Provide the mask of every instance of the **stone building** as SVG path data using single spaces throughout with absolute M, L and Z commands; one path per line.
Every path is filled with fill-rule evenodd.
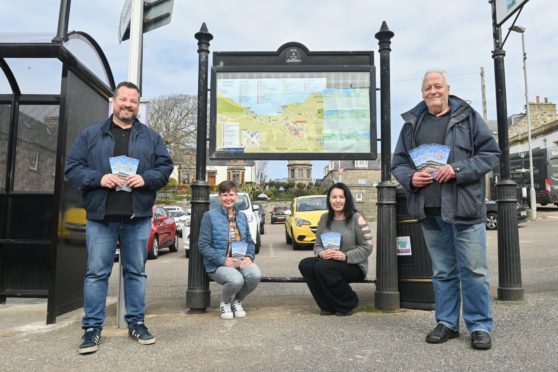
M 17 131 L 17 142 L 15 158 L 15 170 L 13 180 L 13 192 L 52 192 L 54 188 L 54 177 L 55 171 L 58 122 L 57 110 L 59 106 L 49 105 L 28 105 L 20 107 Z M 0 153 L 0 189 L 4 189 L 5 181 L 5 167 L 8 150 L 9 121 L 10 115 L 8 105 L 0 105 Z
M 234 181 L 239 187 L 248 182 L 255 183 L 257 182 L 256 173 L 256 166 L 254 160 L 233 159 L 231 160 L 209 160 L 207 164 L 206 175 L 207 182 L 211 185 L 216 185 L 223 181 Z
M 307 184 L 312 182 L 312 162 L 304 160 L 289 160 L 287 165 L 288 171 L 288 182 L 294 182 L 295 184 L 302 183 Z
M 377 198 L 377 191 L 376 186 L 381 180 L 381 168 L 380 155 L 378 154 L 377 160 L 352 160 L 330 161 L 324 171 L 324 177 L 322 181 L 324 188 L 327 189 L 333 184 L 339 182 L 345 183 L 350 189 L 353 196 L 356 208 L 360 211 L 369 222 L 375 220 L 377 216 L 377 210 L 376 206 Z
M 543 148 L 558 146 L 558 115 L 556 111 L 556 104 L 548 101 L 546 97 L 542 103 L 538 95 L 535 102 L 529 102 L 529 109 L 531 121 L 531 148 Z M 528 151 L 528 123 L 526 113 L 512 116 L 509 131 L 510 154 L 523 151 Z

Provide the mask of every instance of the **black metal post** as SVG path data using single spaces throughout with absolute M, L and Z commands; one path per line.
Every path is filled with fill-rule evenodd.
M 395 310 L 400 308 L 400 296 L 398 288 L 398 273 L 396 249 L 396 185 L 391 182 L 390 170 L 391 166 L 391 118 L 390 95 L 390 41 L 394 34 L 384 21 L 379 32 L 374 35 L 379 41 L 380 67 L 381 124 L 381 182 L 378 186 L 377 217 L 377 249 L 376 272 L 377 280 L 375 296 L 375 307 L 381 310 Z
M 499 300 L 523 300 L 519 243 L 516 210 L 517 197 L 516 190 L 517 184 L 510 179 L 509 146 L 507 120 L 507 107 L 504 60 L 505 52 L 502 47 L 501 38 L 501 30 L 496 21 L 496 7 L 495 0 L 491 0 L 493 29 L 494 49 L 492 56 L 494 62 L 498 133 L 499 146 L 501 151 L 500 168 L 500 179 L 496 186 L 498 218 L 498 263 L 499 283 L 497 291 Z
M 196 164 L 196 179 L 192 186 L 190 245 L 188 275 L 188 287 L 186 295 L 186 307 L 191 309 L 204 311 L 210 304 L 209 282 L 204 269 L 201 255 L 199 251 L 198 240 L 202 216 L 208 210 L 209 202 L 209 184 L 205 181 L 206 173 L 207 143 L 207 110 L 208 78 L 208 64 L 209 46 L 213 36 L 209 32 L 204 22 L 199 32 L 194 35 L 198 42 L 199 66 L 198 77 L 197 135 Z
M 59 14 L 58 26 L 57 30 L 57 34 L 53 40 L 53 42 L 62 42 L 66 36 L 68 32 L 69 17 L 71 4 L 71 0 L 61 0 Z

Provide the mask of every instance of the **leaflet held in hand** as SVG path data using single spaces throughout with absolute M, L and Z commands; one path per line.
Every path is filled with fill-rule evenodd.
M 328 232 L 320 235 L 323 247 L 326 249 L 340 249 L 341 238 L 341 234 L 337 232 Z
M 409 154 L 417 170 L 426 172 L 434 175 L 437 170 L 446 164 L 449 156 L 450 150 L 448 146 L 436 144 L 424 144 L 409 151 Z
M 120 155 L 122 156 L 110 157 L 109 160 L 110 164 L 112 173 L 117 175 L 121 179 L 125 182 L 128 176 L 136 174 L 139 162 L 139 160 L 134 158 L 126 157 L 128 156 Z M 121 191 L 132 192 L 131 188 L 124 182 L 121 186 L 116 187 L 116 191 Z
M 247 242 L 243 241 L 232 241 L 231 244 L 231 253 L 233 257 L 242 257 L 246 256 L 247 248 Z

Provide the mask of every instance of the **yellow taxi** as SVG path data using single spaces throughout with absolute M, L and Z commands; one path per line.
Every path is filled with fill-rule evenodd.
M 306 247 L 311 247 L 314 243 L 316 238 L 315 234 L 319 220 L 322 214 L 327 213 L 326 195 L 309 195 L 294 198 L 290 206 L 290 210 L 285 212 L 286 216 L 285 223 L 285 235 L 287 244 L 292 244 L 294 249 Z

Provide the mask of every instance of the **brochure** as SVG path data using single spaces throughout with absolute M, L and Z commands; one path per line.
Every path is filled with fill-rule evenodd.
M 320 236 L 324 249 L 340 249 L 341 239 L 341 234 L 337 232 L 329 232 L 325 233 L 320 235 Z
M 232 257 L 242 257 L 246 256 L 247 248 L 247 242 L 243 241 L 232 241 L 231 244 L 231 251 Z
M 132 158 L 122 155 L 123 156 L 111 157 L 109 159 L 112 173 L 117 175 L 117 176 L 125 181 L 128 176 L 136 174 L 139 162 L 139 159 Z M 132 192 L 131 188 L 125 183 L 121 186 L 116 187 L 116 191 L 121 191 Z
M 435 174 L 436 170 L 446 164 L 449 156 L 450 150 L 448 146 L 436 144 L 425 144 L 411 150 L 409 153 L 414 164 L 417 170 Z

